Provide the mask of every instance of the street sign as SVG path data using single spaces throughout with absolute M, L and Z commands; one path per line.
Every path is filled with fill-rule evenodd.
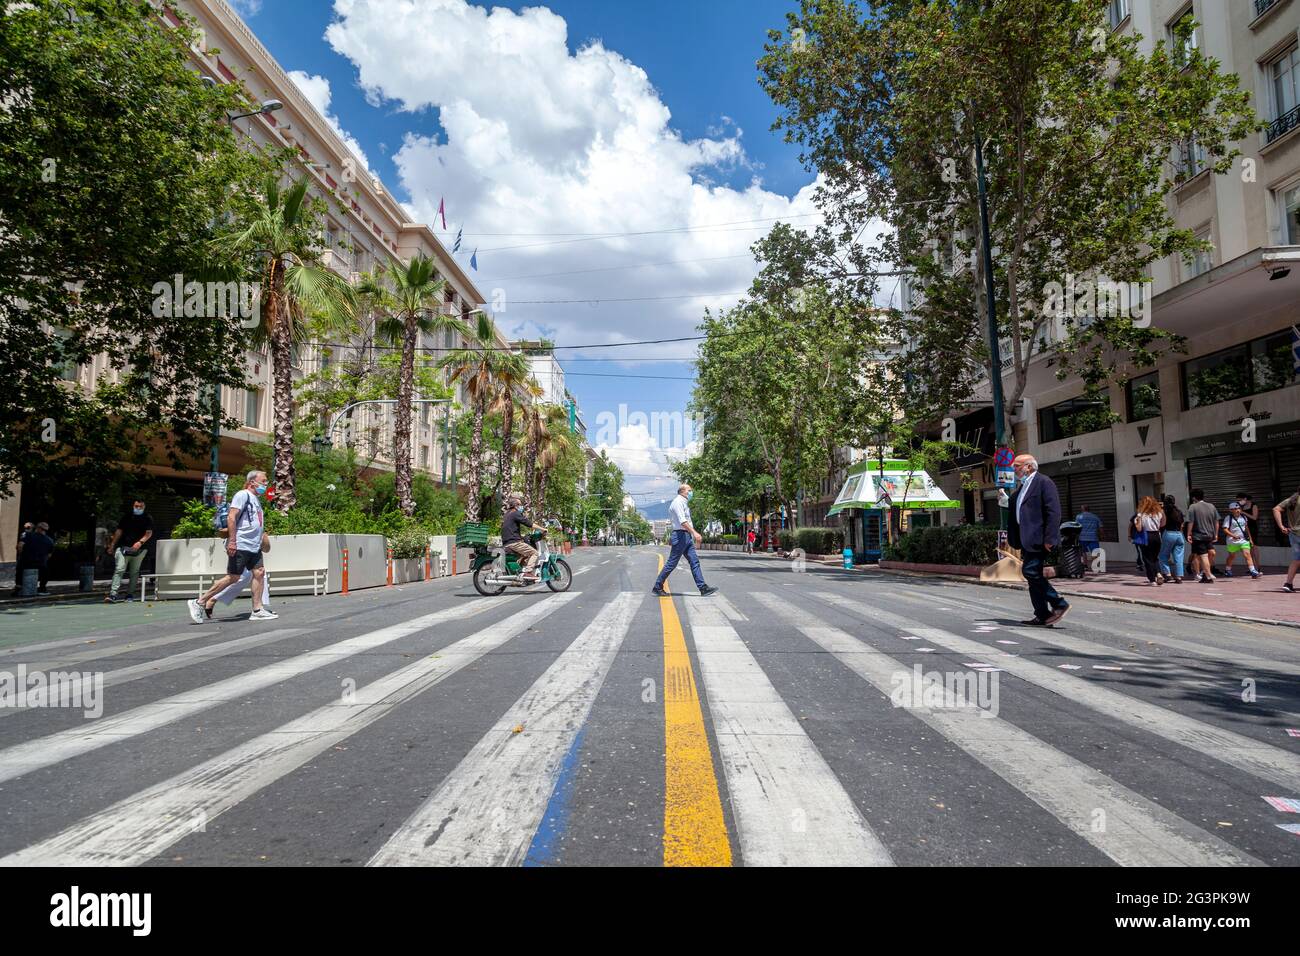
M 1000 447 L 995 454 L 995 486 L 1001 488 L 1015 488 L 1015 474 L 1012 466 L 1015 456 L 1014 450 L 1008 447 Z
M 228 475 L 215 472 L 209 472 L 204 474 L 203 497 L 204 504 L 210 507 L 218 505 L 224 501 L 227 487 Z

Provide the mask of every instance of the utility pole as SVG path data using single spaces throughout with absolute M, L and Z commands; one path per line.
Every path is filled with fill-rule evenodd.
M 1006 446 L 1008 439 L 1005 428 L 1002 370 L 996 310 L 994 277 L 985 170 L 983 160 L 981 139 L 972 114 L 972 120 L 975 142 L 975 153 L 985 281 L 985 291 L 987 303 L 990 364 L 990 380 L 995 428 L 996 451 Z M 1000 532 L 1005 533 L 1007 525 L 1006 508 L 998 507 Z M 998 467 L 995 462 L 995 484 L 1001 487 L 997 480 L 999 474 Z

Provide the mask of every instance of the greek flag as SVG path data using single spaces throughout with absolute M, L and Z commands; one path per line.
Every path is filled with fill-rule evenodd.
M 459 250 L 461 244 L 463 231 L 463 226 L 458 229 L 458 233 L 453 246 L 452 252 L 454 253 Z

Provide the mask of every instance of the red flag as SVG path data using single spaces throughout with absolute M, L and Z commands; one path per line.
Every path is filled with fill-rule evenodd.
M 440 197 L 440 202 L 438 212 L 442 219 L 443 230 L 447 229 L 444 204 L 444 199 Z

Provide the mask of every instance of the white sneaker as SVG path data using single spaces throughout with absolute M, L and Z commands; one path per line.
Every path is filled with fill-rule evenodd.
M 203 609 L 197 599 L 190 599 L 187 603 L 189 614 L 194 624 L 200 624 L 204 623 L 205 617 Z
M 278 619 L 278 614 L 272 612 L 264 607 L 256 611 L 251 614 L 249 620 L 271 620 Z

